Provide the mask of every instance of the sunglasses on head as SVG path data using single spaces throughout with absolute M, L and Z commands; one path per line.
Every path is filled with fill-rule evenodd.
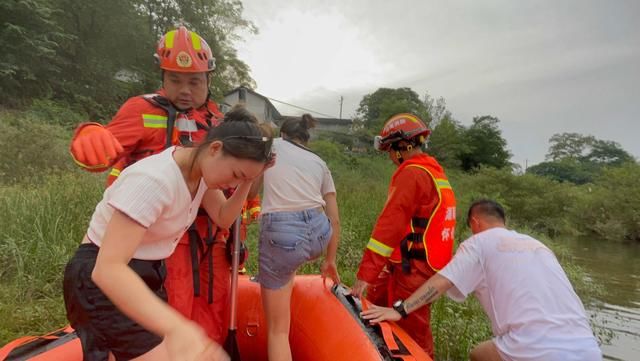
M 268 137 L 262 136 L 229 136 L 222 139 L 222 143 L 229 140 L 241 140 L 256 143 L 260 143 L 264 144 L 264 154 L 267 162 L 272 161 L 273 157 L 272 145 L 273 139 Z

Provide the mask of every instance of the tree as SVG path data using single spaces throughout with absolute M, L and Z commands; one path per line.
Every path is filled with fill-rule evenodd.
M 584 157 L 595 140 L 594 136 L 586 136 L 576 133 L 562 133 L 560 134 L 554 134 L 549 141 L 550 145 L 548 153 L 546 156 L 546 160 L 556 161 L 567 158 L 578 159 Z
M 423 99 L 423 102 L 427 110 L 429 117 L 429 121 L 434 128 L 441 121 L 447 118 L 452 121 L 452 115 L 450 111 L 446 108 L 446 102 L 444 98 L 440 97 L 436 99 L 431 96 L 426 92 Z
M 526 172 L 530 174 L 546 177 L 559 182 L 570 182 L 576 184 L 584 184 L 592 181 L 595 173 L 593 167 L 588 164 L 571 159 L 562 159 L 558 161 L 543 162 L 529 167 Z
M 0 22 L 2 26 L 0 33 L 0 86 L 0 91 L 3 95 L 0 104 L 17 105 L 26 98 L 44 96 L 52 91 L 47 80 L 59 74 L 60 69 L 58 60 L 56 56 L 59 46 L 58 42 L 66 36 L 61 29 L 53 20 L 56 9 L 49 1 L 22 0 L 2 0 L 0 4 Z
M 617 166 L 627 162 L 633 162 L 634 158 L 620 146 L 618 142 L 596 139 L 594 136 L 575 133 L 563 133 L 559 134 L 555 134 L 549 139 L 550 146 L 547 156 L 547 160 L 557 161 L 567 159 L 571 159 L 583 162 L 595 163 L 601 165 L 610 165 Z
M 566 181 L 578 184 L 583 184 L 593 181 L 602 171 L 603 167 L 617 167 L 629 163 L 634 163 L 635 159 L 617 143 L 612 141 L 599 140 L 592 136 L 575 133 L 562 133 L 553 135 L 549 140 L 550 146 L 546 157 L 549 161 L 530 167 L 527 172 L 541 176 L 545 176 L 558 181 Z
M 156 90 L 160 85 L 160 72 L 152 57 L 159 37 L 164 33 L 184 24 L 207 40 L 217 61 L 217 65 L 211 88 L 212 95 L 218 99 L 228 90 L 242 84 L 254 86 L 248 66 L 239 59 L 233 45 L 240 31 L 256 33 L 256 26 L 242 17 L 243 6 L 239 0 L 174 0 L 170 1 L 152 0 L 8 0 L 0 2 L 0 20 L 3 26 L 0 30 L 0 91 L 6 95 L 0 103 L 14 105 L 25 105 L 35 99 L 43 98 L 81 108 L 93 119 L 111 115 L 127 97 Z
M 428 153 L 433 156 L 446 168 L 461 168 L 462 162 L 461 158 L 463 154 L 467 154 L 470 150 L 465 138 L 466 129 L 456 121 L 448 116 L 446 116 L 437 122 L 428 140 Z
M 385 88 L 380 88 L 373 93 L 365 95 L 361 101 L 359 107 L 356 112 L 356 117 L 364 123 L 364 128 L 373 133 L 379 132 L 382 128 L 385 121 L 394 114 L 406 112 L 415 114 L 428 124 L 430 119 L 427 108 L 416 92 L 409 88 L 404 87 L 395 89 Z
M 154 67 L 151 55 L 157 38 L 147 30 L 145 21 L 140 15 L 133 2 L 125 0 L 114 0 L 107 2 L 96 0 L 58 0 L 57 3 L 61 11 L 57 12 L 56 21 L 70 37 L 60 44 L 58 55 L 62 70 L 60 75 L 51 81 L 54 91 L 53 98 L 57 100 L 81 105 L 91 118 L 98 118 L 111 115 L 126 98 L 138 93 L 151 91 L 158 87 L 159 77 Z M 129 80 L 119 80 L 116 76 L 120 71 L 129 74 Z
M 595 140 L 592 145 L 591 150 L 585 158 L 586 161 L 602 165 L 619 166 L 626 163 L 635 161 L 634 157 L 627 152 L 616 142 L 611 141 Z
M 487 115 L 485 116 L 474 117 L 473 123 L 466 131 L 464 135 L 464 141 L 468 148 L 460 156 L 461 165 L 463 170 L 468 171 L 475 169 L 481 166 L 487 166 L 499 169 L 511 166 L 509 160 L 511 156 L 510 152 L 506 148 L 507 144 L 506 140 L 502 137 L 501 131 L 498 126 L 499 118 Z

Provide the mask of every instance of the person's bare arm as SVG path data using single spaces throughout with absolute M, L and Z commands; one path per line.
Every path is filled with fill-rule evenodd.
M 404 307 L 407 314 L 412 312 L 427 304 L 431 303 L 438 299 L 441 295 L 454 285 L 446 278 L 438 274 L 436 274 L 421 286 L 408 298 L 404 302 Z M 371 323 L 376 323 L 388 320 L 396 321 L 401 319 L 401 315 L 394 308 L 380 307 L 372 304 L 370 308 L 362 312 L 361 315 L 364 319 L 370 320 Z
M 327 253 L 324 261 L 321 267 L 321 272 L 323 277 L 329 277 L 336 283 L 340 283 L 340 279 L 338 274 L 336 262 L 337 254 L 340 238 L 340 223 L 339 214 L 336 196 L 336 193 L 332 192 L 324 195 L 324 199 L 326 204 L 326 211 L 327 215 L 330 220 L 332 228 L 332 235 L 327 249 Z
M 147 229 L 120 211 L 115 210 L 105 232 L 91 277 L 96 284 L 113 303 L 125 314 L 148 330 L 164 338 L 169 356 L 175 359 L 178 355 L 184 360 L 194 360 L 203 358 L 215 360 L 228 360 L 227 356 L 220 346 L 209 340 L 204 331 L 194 323 L 186 319 L 151 291 L 140 277 L 128 265 Z
M 119 211 L 115 210 L 111 220 L 108 225 L 100 248 L 92 275 L 92 279 L 117 307 L 124 313 L 155 334 L 163 336 L 183 318 L 159 298 L 148 288 L 144 282 L 128 265 L 136 249 L 142 241 L 146 228 Z
M 227 199 L 221 191 L 216 189 L 210 189 L 206 191 L 202 201 L 202 205 L 205 209 L 212 220 L 219 228 L 228 229 L 239 215 L 252 185 L 252 181 L 245 181 L 238 186 L 231 197 Z

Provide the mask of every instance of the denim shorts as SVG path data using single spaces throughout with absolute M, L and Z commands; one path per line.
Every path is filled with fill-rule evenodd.
M 320 207 L 301 211 L 287 212 L 275 212 L 262 215 L 259 242 L 259 271 L 257 279 L 261 286 L 270 289 L 278 289 L 283 287 L 291 278 L 299 267 L 307 261 L 318 258 L 326 250 L 332 234 L 330 221 Z

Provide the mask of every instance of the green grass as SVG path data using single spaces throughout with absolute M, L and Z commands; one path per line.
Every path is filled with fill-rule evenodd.
M 76 171 L 71 174 L 47 175 L 36 184 L 24 184 L 0 187 L 0 230 L 0 262 L 3 266 L 0 272 L 0 343 L 2 344 L 21 335 L 42 333 L 60 327 L 66 323 L 62 293 L 62 277 L 65 264 L 80 242 L 93 209 L 102 192 L 103 179 Z
M 8 132 L 1 140 L 13 145 L 0 148 L 0 167 L 3 171 L 0 186 L 0 261 L 3 266 L 0 270 L 0 345 L 26 334 L 41 334 L 66 324 L 62 294 L 62 277 L 65 264 L 80 242 L 94 208 L 102 193 L 105 174 L 93 175 L 80 171 L 72 165 L 67 150 L 70 131 L 17 115 L 0 113 L 0 127 Z M 313 146 L 329 164 L 336 184 L 342 227 L 338 266 L 344 283 L 351 285 L 372 228 L 386 198 L 388 183 L 394 170 L 389 160 L 382 156 L 368 155 L 355 156 L 346 154 L 331 142 L 319 141 Z M 542 214 L 551 199 L 533 198 L 529 194 L 540 194 L 542 190 L 553 188 L 550 196 L 567 204 L 570 200 L 563 187 L 535 178 L 519 178 L 489 169 L 472 175 L 450 170 L 449 175 L 457 195 L 459 224 L 457 236 L 459 240 L 469 234 L 464 228 L 464 211 L 474 196 L 490 196 L 505 202 L 516 226 L 521 229 L 536 220 L 536 213 Z M 467 359 L 468 351 L 476 344 L 490 337 L 490 326 L 477 301 L 472 298 L 460 305 L 444 298 L 433 305 L 432 325 L 438 359 Z M 583 272 L 572 264 L 570 254 L 552 244 L 580 297 L 586 302 L 602 288 L 586 281 Z M 249 231 L 250 258 L 246 268 L 253 274 L 257 268 L 257 226 L 251 225 Z M 548 220 L 552 222 L 541 228 L 531 227 L 534 231 L 548 233 L 559 232 L 567 223 L 563 220 Z M 301 273 L 318 273 L 318 262 L 303 266 Z M 24 129 L 46 132 L 46 142 L 38 139 L 37 134 L 21 134 Z

